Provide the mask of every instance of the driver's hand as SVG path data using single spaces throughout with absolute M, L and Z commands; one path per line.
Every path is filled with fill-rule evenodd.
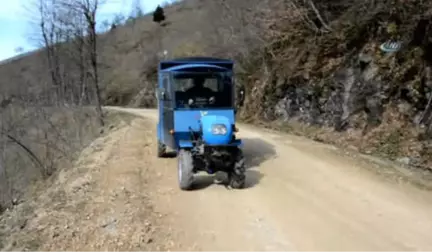
M 190 106 L 194 103 L 193 99 L 189 99 L 188 102 L 189 107 Z
M 214 104 L 215 100 L 215 98 L 213 95 L 211 98 L 210 96 L 209 102 L 210 104 Z

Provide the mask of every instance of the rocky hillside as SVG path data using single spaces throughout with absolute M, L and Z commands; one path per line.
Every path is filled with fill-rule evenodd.
M 323 141 L 335 143 L 368 153 L 374 153 L 397 159 L 403 163 L 431 168 L 431 128 L 432 74 L 431 70 L 432 52 L 431 22 L 432 2 L 396 1 L 363 1 L 347 5 L 341 14 L 327 24 L 330 28 L 318 35 L 293 24 L 287 25 L 288 29 L 284 36 L 286 44 L 277 44 L 263 51 L 263 55 L 270 54 L 270 60 L 259 60 L 264 65 L 247 84 L 249 96 L 254 98 L 246 102 L 242 115 L 246 118 L 250 118 L 248 111 L 260 110 L 262 117 L 268 120 L 294 121 L 321 128 L 318 132 L 312 132 L 313 137 Z M 388 40 L 400 42 L 402 46 L 397 53 L 387 53 L 380 50 L 380 45 Z
M 124 23 L 100 35 L 98 48 L 104 99 L 105 104 L 144 107 L 155 106 L 154 94 L 156 66 L 163 50 L 167 51 L 169 57 L 197 55 L 208 55 L 230 57 L 236 60 L 237 82 L 246 92 L 247 97 L 239 113 L 242 119 L 253 123 L 271 122 L 280 129 L 287 129 L 323 141 L 330 142 L 367 153 L 383 155 L 407 164 L 425 167 L 432 167 L 431 125 L 432 121 L 432 74 L 431 70 L 432 44 L 431 27 L 432 1 L 387 0 L 281 1 L 250 1 L 231 0 L 221 1 L 199 0 L 186 0 L 165 8 L 166 22 L 161 26 L 153 22 L 150 15 Z M 36 93 L 40 88 L 40 83 L 50 83 L 46 75 L 42 75 L 46 68 L 42 53 L 0 67 L 0 74 L 7 83 L 16 83 L 15 89 L 32 87 Z M 387 53 L 380 50 L 380 45 L 388 41 L 395 41 L 401 44 L 400 51 Z M 68 67 L 68 74 L 75 70 Z

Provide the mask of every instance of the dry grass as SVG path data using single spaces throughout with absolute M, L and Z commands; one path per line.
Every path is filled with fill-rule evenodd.
M 164 226 L 158 212 L 154 209 L 151 199 L 154 178 L 158 176 L 154 167 L 157 160 L 153 147 L 153 128 L 149 126 L 149 122 L 134 117 L 129 114 L 114 112 L 108 114 L 109 129 L 105 129 L 108 134 L 100 136 L 80 152 L 80 156 L 74 163 L 74 169 L 64 169 L 58 172 L 48 181 L 36 183 L 27 195 L 29 199 L 12 210 L 5 213 L 0 220 L 0 247 L 4 250 L 98 250 L 112 249 L 119 250 L 165 250 L 169 249 L 170 234 Z
M 52 164 L 53 175 L 42 179 L 39 168 L 18 148 L 12 145 L 6 145 L 4 150 L 7 155 L 4 164 L 10 177 L 5 178 L 2 173 L 0 193 L 3 198 L 1 204 L 5 207 L 6 212 L 0 216 L 0 247 L 4 250 L 8 246 L 37 250 L 44 241 L 38 232 L 32 231 L 25 235 L 20 234 L 37 216 L 37 211 L 50 209 L 53 213 L 62 211 L 64 206 L 68 204 L 65 185 L 66 176 L 75 176 L 69 182 L 74 186 L 81 181 L 85 180 L 84 175 L 91 160 L 88 160 L 90 150 L 96 153 L 101 150 L 101 145 L 94 144 L 94 138 L 106 138 L 108 132 L 132 121 L 133 117 L 128 114 L 107 112 L 107 127 L 102 129 L 95 127 L 97 123 L 94 109 L 84 109 L 80 108 L 72 109 L 62 109 L 44 108 L 44 112 L 49 114 L 48 119 L 39 117 L 40 113 L 31 113 L 33 116 L 21 121 L 20 127 L 27 130 L 18 138 L 34 151 L 44 164 Z M 48 132 L 48 140 L 52 140 L 50 146 L 40 140 L 44 138 L 38 137 L 37 132 Z M 88 201 L 80 197 L 80 201 L 72 206 L 73 209 L 81 209 Z M 14 206 L 10 205 L 12 197 L 17 199 Z M 42 218 L 53 215 L 38 215 Z M 36 123 L 31 125 L 26 119 Z M 87 152 L 81 151 L 87 148 Z M 50 156 L 44 156 L 48 152 Z
M 4 210 L 5 208 L 22 201 L 25 193 L 29 185 L 41 179 L 46 179 L 59 169 L 69 167 L 81 149 L 92 141 L 99 133 L 96 121 L 95 113 L 92 109 L 72 108 L 31 108 L 25 107 L 11 106 L 3 111 L 0 115 L 3 120 L 1 125 L 9 135 L 19 142 L 12 141 L 3 134 L 0 138 L 0 152 L 3 158 L 0 158 L 2 170 L 0 176 L 0 191 L 1 199 L 0 204 Z M 31 154 L 23 148 L 20 143 L 31 152 Z

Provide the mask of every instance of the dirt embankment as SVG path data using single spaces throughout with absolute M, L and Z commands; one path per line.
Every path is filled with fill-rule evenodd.
M 165 250 L 170 247 L 166 241 L 167 237 L 162 236 L 160 231 L 157 236 L 153 235 L 159 228 L 161 215 L 154 211 L 149 195 L 153 189 L 153 182 L 157 176 L 157 171 L 153 166 L 153 136 L 149 129 L 150 125 L 139 119 L 132 121 L 123 121 L 104 136 L 96 140 L 82 152 L 73 169 L 65 169 L 54 175 L 48 187 L 47 183 L 34 186 L 24 202 L 0 217 L 1 244 L 5 250 L 102 250 L 106 249 L 133 250 Z

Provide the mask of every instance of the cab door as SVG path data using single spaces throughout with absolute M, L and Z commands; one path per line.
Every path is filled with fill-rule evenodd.
M 168 73 L 163 73 L 161 77 L 162 81 L 163 97 L 161 97 L 162 102 L 161 103 L 162 108 L 160 110 L 162 114 L 161 116 L 162 120 L 162 131 L 163 141 L 169 148 L 176 149 L 174 134 L 173 136 L 169 131 L 174 130 L 174 102 L 172 89 L 170 84 L 169 75 Z

